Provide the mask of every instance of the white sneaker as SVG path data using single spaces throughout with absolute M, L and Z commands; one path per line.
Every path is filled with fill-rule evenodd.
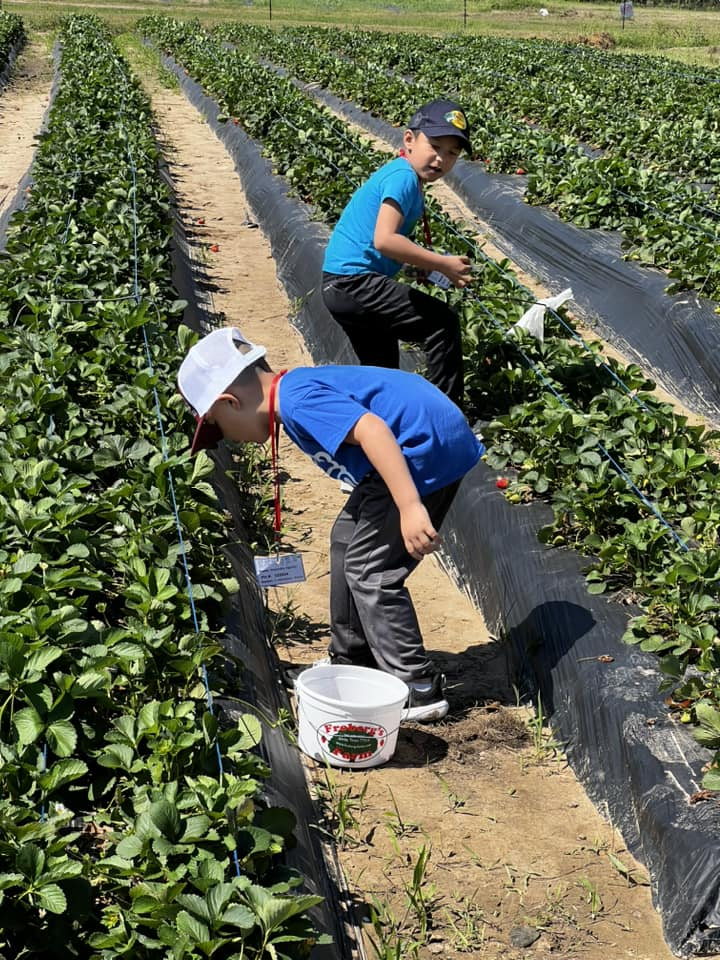
M 340 486 L 340 491 L 345 494 L 349 495 L 354 489 L 355 485 L 347 481 L 341 481 Z
M 444 695 L 445 677 L 441 674 L 436 674 L 433 679 L 431 688 L 427 691 L 418 691 L 410 681 L 408 685 L 410 692 L 403 715 L 403 720 L 424 723 L 432 723 L 442 719 L 446 716 L 449 710 L 449 704 Z

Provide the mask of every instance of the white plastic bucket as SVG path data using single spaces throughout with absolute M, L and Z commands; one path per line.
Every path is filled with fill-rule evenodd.
M 410 689 L 403 681 L 382 671 L 356 666 L 331 664 L 315 666 L 302 672 L 295 682 L 299 725 L 298 746 L 309 757 L 340 767 L 363 768 L 376 766 L 386 762 L 394 755 L 404 705 Z

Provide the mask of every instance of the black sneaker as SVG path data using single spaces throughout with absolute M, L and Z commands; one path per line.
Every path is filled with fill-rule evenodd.
M 300 674 L 308 670 L 319 666 L 331 664 L 332 662 L 331 657 L 327 656 L 312 663 L 304 664 L 296 664 L 282 669 L 281 674 L 282 681 L 286 687 L 293 689 Z
M 449 710 L 449 704 L 444 695 L 445 677 L 441 674 L 436 674 L 432 679 L 432 688 L 427 691 L 419 691 L 415 689 L 412 682 L 408 682 L 410 693 L 406 705 L 403 720 L 424 723 L 430 723 L 438 721 L 445 717 Z

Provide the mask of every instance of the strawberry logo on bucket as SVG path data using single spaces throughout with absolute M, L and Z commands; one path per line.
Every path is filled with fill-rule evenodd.
M 323 748 L 327 752 L 348 762 L 357 762 L 369 759 L 378 753 L 384 747 L 388 732 L 379 724 L 342 722 L 340 723 L 326 723 L 321 725 L 318 731 L 318 735 Z

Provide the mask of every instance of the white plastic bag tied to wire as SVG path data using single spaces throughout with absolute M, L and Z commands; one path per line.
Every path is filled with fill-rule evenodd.
M 556 295 L 542 299 L 533 304 L 510 329 L 510 334 L 519 328 L 530 333 L 542 344 L 544 340 L 544 318 L 547 308 L 557 310 L 560 306 L 573 297 L 572 289 L 568 288 Z

